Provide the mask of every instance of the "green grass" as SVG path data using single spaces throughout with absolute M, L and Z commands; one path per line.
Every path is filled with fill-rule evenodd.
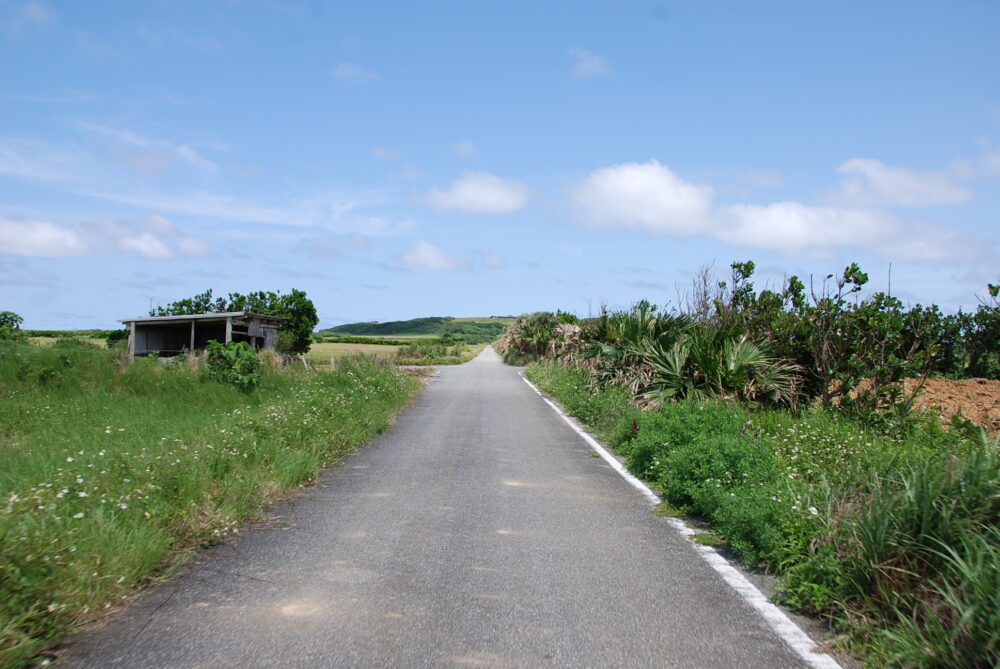
M 334 373 L 266 372 L 260 389 L 248 394 L 206 379 L 186 365 L 168 366 L 148 358 L 122 365 L 120 352 L 90 348 L 40 348 L 22 345 L 0 347 L 0 628 L 0 666 L 20 666 L 75 625 L 94 619 L 152 578 L 179 563 L 192 548 L 221 539 L 272 500 L 311 480 L 321 468 L 378 434 L 417 391 L 420 383 L 390 367 L 360 356 L 339 361 Z
M 947 667 L 993 667 L 1000 664 L 1000 469 L 1000 445 L 994 440 L 944 431 L 935 420 L 914 424 L 905 436 L 890 436 L 818 408 L 796 416 L 784 411 L 751 411 L 729 402 L 670 402 L 657 411 L 638 411 L 622 388 L 591 391 L 587 371 L 537 362 L 526 369 L 528 378 L 554 396 L 624 457 L 630 470 L 659 488 L 668 507 L 710 520 L 713 533 L 750 563 L 778 573 L 784 601 L 794 608 L 822 616 L 850 635 L 852 649 L 863 654 L 872 665 Z
M 409 344 L 398 349 L 395 360 L 398 365 L 446 365 L 463 364 L 471 360 L 484 348 L 485 344 L 474 345 L 456 344 L 450 344 L 438 341 L 414 341 Z

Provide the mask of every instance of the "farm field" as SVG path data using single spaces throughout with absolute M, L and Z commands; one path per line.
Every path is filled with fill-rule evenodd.
M 328 342 L 322 343 L 313 343 L 307 355 L 310 360 L 361 354 L 369 355 L 377 358 L 388 359 L 394 358 L 400 346 L 389 345 Z
M 26 339 L 30 344 L 41 347 L 52 347 L 59 339 L 58 337 L 46 336 L 31 336 Z M 79 339 L 83 343 L 89 344 L 98 348 L 107 348 L 107 343 L 105 339 L 99 338 L 84 337 Z

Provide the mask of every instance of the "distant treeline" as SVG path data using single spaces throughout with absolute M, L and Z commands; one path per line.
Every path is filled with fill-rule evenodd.
M 76 337 L 82 338 L 103 339 L 116 337 L 122 330 L 104 330 L 96 329 L 74 330 L 35 330 L 27 329 L 21 331 L 25 337 L 69 338 Z
M 313 336 L 315 343 L 339 343 L 362 344 L 376 345 L 399 346 L 404 346 L 412 343 L 412 340 L 406 339 L 398 339 L 364 336 L 355 336 L 351 335 L 339 336 L 325 336 L 322 334 L 318 333 Z
M 465 320 L 457 321 L 451 317 L 427 317 L 401 321 L 352 323 L 318 331 L 320 335 L 362 335 L 387 337 L 405 335 L 429 335 L 472 343 L 483 343 L 495 340 L 506 330 L 506 322 L 501 320 Z

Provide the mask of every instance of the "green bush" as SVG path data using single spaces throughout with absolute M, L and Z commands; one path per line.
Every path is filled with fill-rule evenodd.
M 246 342 L 230 342 L 225 345 L 213 340 L 207 344 L 206 375 L 210 379 L 231 385 L 242 391 L 248 392 L 258 387 L 261 381 L 261 361 L 256 351 Z

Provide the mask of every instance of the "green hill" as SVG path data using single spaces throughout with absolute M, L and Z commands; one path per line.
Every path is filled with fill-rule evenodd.
M 343 335 L 377 337 L 445 337 L 459 341 L 474 343 L 482 343 L 491 341 L 499 337 L 512 319 L 508 317 L 457 318 L 447 317 L 426 317 L 402 321 L 353 323 L 320 330 L 317 334 L 331 336 L 339 336 Z

